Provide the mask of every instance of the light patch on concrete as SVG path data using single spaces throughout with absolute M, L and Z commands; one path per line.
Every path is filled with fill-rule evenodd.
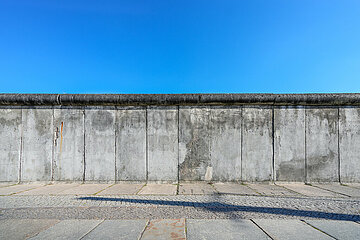
M 132 195 L 137 193 L 144 185 L 145 184 L 133 184 L 119 183 L 121 184 L 116 184 L 110 187 L 105 189 L 105 190 L 100 192 L 99 195 Z
M 60 195 L 90 195 L 98 193 L 107 188 L 112 185 L 110 184 L 81 184 L 81 185 L 71 188 L 65 190 L 58 193 Z
M 16 185 L 5 187 L 0 188 L 0 195 L 11 195 L 13 194 L 22 192 L 27 191 L 31 189 L 39 188 L 40 187 L 44 185 L 42 184 L 20 184 Z
M 303 195 L 313 197 L 346 197 L 343 195 L 337 194 L 332 192 L 314 187 L 309 185 L 295 183 L 291 183 L 289 184 L 278 184 L 276 185 L 282 186 L 286 188 L 296 192 Z
M 217 190 L 219 194 L 225 194 L 244 195 L 259 195 L 256 191 L 252 189 L 245 185 L 233 183 L 216 183 L 213 185 L 216 190 Z

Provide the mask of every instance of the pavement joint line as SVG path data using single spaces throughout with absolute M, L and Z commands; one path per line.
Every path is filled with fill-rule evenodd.
M 141 190 L 148 184 L 146 183 L 133 195 L 138 195 Z
M 13 184 L 1 186 L 0 187 L 1 188 L 9 187 L 14 186 L 19 184 L 17 183 L 15 183 Z
M 111 187 L 115 185 L 115 183 L 113 184 L 109 185 L 111 186 L 105 187 L 104 189 L 98 190 L 100 191 L 93 193 L 95 194 L 89 194 L 92 195 L 96 195 Z
M 138 240 L 142 240 L 141 239 L 143 235 L 146 230 L 146 229 L 150 222 L 150 220 L 147 220 L 147 221 L 143 229 L 138 238 Z
M 341 193 L 331 190 L 327 189 L 317 186 L 311 186 L 313 187 L 328 191 L 334 193 L 338 194 L 348 197 L 352 198 L 351 197 L 351 196 Z
M 263 234 L 266 234 L 270 239 L 274 240 L 274 238 L 261 227 L 252 219 L 249 220 L 263 232 L 265 233 Z
M 86 233 L 78 240 L 81 240 L 82 239 L 95 229 L 101 224 L 105 221 L 105 219 L 101 219 L 103 220 L 99 222 L 96 226 L 91 229 Z
M 187 239 L 187 218 L 184 217 L 184 228 L 185 240 Z
M 213 189 L 213 190 L 216 192 L 214 193 L 219 195 L 219 191 L 215 188 L 214 183 L 208 183 L 208 185 L 210 185 Z
M 42 232 L 47 230 L 55 225 L 60 222 L 62 221 L 58 219 L 57 220 L 56 218 L 57 222 L 55 222 L 47 227 L 47 228 L 40 231 L 41 232 L 33 233 L 35 234 L 26 238 L 26 239 L 30 239 L 35 237 L 41 233 Z
M 45 185 L 37 187 L 35 187 L 21 191 L 13 193 L 6 195 L 1 195 L 4 196 L 10 196 L 21 193 L 32 190 L 47 186 L 49 184 L 45 184 Z
M 338 239 L 336 238 L 335 237 L 331 235 L 316 227 L 309 223 L 304 220 L 299 220 L 301 221 L 313 228 L 317 230 L 330 237 L 334 239 Z
M 297 192 L 294 190 L 284 187 L 286 186 L 277 185 L 275 182 L 274 185 L 281 187 L 289 191 L 300 195 L 301 196 L 308 197 L 310 197 L 306 195 L 301 193 Z
M 248 184 L 247 187 L 248 187 L 256 193 L 261 196 L 268 196 L 264 194 L 262 194 L 255 189 L 250 187 Z

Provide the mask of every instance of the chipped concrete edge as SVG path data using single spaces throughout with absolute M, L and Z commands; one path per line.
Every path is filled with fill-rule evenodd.
M 56 105 L 63 106 L 93 106 L 97 105 L 104 106 L 138 106 L 161 105 L 245 105 L 249 104 L 260 105 L 307 105 L 340 106 L 360 106 L 360 93 L 337 93 L 291 94 L 274 94 L 270 93 L 258 94 L 237 94 L 233 93 L 225 94 L 14 94 L 2 93 L 0 96 L 0 106 L 52 106 Z

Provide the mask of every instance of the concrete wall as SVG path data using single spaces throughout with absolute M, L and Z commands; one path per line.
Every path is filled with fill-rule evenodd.
M 106 106 L 95 105 L 83 106 L 40 105 L 28 106 L 0 105 L 0 182 L 59 181 L 92 181 L 96 182 L 131 181 L 164 181 L 168 182 L 187 181 L 284 181 L 311 182 L 360 182 L 360 106 L 330 106 L 299 104 L 285 106 L 269 105 L 229 104 L 216 105 L 210 104 L 180 105 Z

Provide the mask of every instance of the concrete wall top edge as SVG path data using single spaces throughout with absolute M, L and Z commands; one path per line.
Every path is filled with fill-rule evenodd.
M 161 105 L 271 105 L 282 106 L 305 105 L 316 106 L 320 105 L 325 106 L 356 106 L 360 105 L 360 93 L 343 93 L 309 94 L 272 94 L 267 94 L 0 94 L 0 106 L 54 106 L 58 105 L 65 106 L 138 106 Z

